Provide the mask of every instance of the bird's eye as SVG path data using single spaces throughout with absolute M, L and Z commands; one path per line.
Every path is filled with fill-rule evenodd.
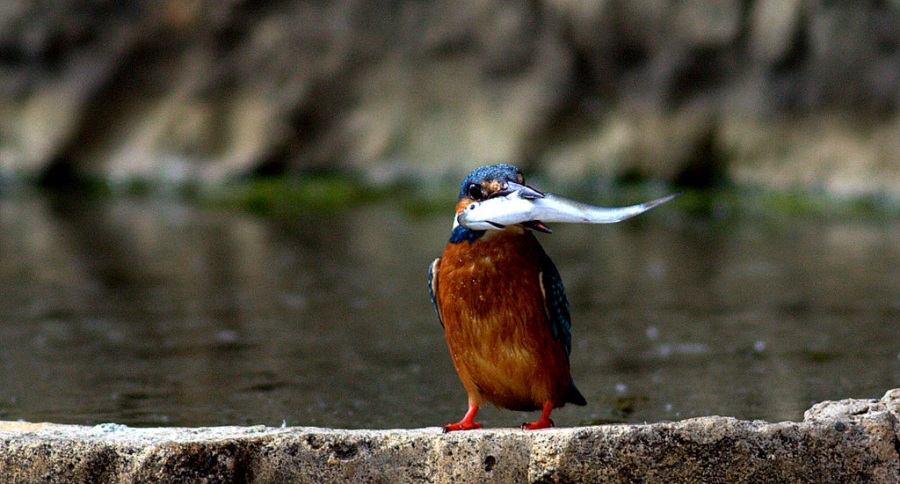
M 482 190 L 479 185 L 472 183 L 474 184 L 470 184 L 467 190 L 468 197 L 474 200 L 482 199 L 483 195 Z

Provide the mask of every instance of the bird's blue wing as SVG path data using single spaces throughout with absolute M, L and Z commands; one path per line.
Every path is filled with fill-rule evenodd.
M 545 308 L 549 318 L 550 330 L 553 337 L 563 345 L 567 356 L 569 355 L 571 348 L 571 321 L 569 304 L 559 272 L 551 260 L 547 257 L 542 265 L 542 271 L 540 277 L 541 288 L 543 292 Z
M 437 289 L 438 277 L 440 258 L 436 258 L 429 267 L 428 276 L 428 285 L 432 304 L 441 326 L 443 327 L 443 323 L 437 302 Z

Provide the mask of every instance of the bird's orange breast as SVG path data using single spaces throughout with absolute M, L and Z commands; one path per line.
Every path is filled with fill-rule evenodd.
M 437 301 L 452 359 L 471 398 L 481 398 L 502 407 L 518 410 L 539 409 L 544 402 L 551 401 L 559 407 L 570 384 L 568 359 L 562 344 L 551 335 L 541 282 L 542 263 L 546 256 L 533 234 L 518 228 L 509 228 L 502 231 L 490 231 L 476 240 L 448 244 L 440 260 Z

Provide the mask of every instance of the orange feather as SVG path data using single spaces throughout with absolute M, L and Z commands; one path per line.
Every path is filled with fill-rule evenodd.
M 489 231 L 473 242 L 449 243 L 435 266 L 435 284 L 437 305 L 453 362 L 471 401 L 477 404 L 486 401 L 501 407 L 516 410 L 535 410 L 552 401 L 554 407 L 563 406 L 570 383 L 568 358 L 561 343 L 552 336 L 541 283 L 540 263 L 546 256 L 533 234 L 519 227 L 510 227 L 501 231 Z

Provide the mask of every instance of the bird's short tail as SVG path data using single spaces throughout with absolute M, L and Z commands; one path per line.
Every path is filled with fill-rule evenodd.
M 587 402 L 575 385 L 573 381 L 569 387 L 565 395 L 564 400 L 567 403 L 571 403 L 578 406 L 585 406 Z

